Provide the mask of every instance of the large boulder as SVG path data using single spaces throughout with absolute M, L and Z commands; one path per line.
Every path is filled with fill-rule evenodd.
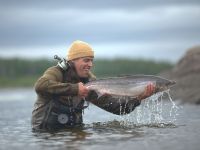
M 196 46 L 198 47 L 194 47 L 188 50 L 184 56 L 179 61 L 172 70 L 166 71 L 161 73 L 160 75 L 162 76 L 176 81 L 177 83 L 171 90 L 170 92 L 173 98 L 177 100 L 179 100 L 184 103 L 187 103 L 200 104 L 200 46 Z

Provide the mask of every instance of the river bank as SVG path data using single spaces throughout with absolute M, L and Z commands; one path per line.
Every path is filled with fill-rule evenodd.
M 165 71 L 160 74 L 162 76 L 176 81 L 176 85 L 171 89 L 171 93 L 174 98 L 178 100 L 181 100 L 182 103 L 189 103 L 196 104 L 200 104 L 200 64 L 200 46 L 195 46 L 197 47 L 190 48 L 185 54 L 171 70 Z

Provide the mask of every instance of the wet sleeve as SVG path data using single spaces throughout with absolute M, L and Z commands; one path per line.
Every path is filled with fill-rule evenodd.
M 91 91 L 87 99 L 89 101 L 98 107 L 111 113 L 118 115 L 123 115 L 131 113 L 136 107 L 140 105 L 141 101 L 135 98 L 128 97 L 124 97 L 118 98 L 120 97 L 114 97 L 110 95 L 104 95 L 98 98 L 98 97 L 95 91 Z
M 64 96 L 74 96 L 78 95 L 78 84 L 64 83 L 62 83 L 62 72 L 59 70 L 54 68 L 54 69 L 51 68 L 47 70 L 42 77 L 41 76 L 35 84 L 35 89 L 37 93 L 44 94 L 50 94 Z

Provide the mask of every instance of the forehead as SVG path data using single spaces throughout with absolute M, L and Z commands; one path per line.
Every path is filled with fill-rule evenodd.
M 87 60 L 91 60 L 92 62 L 93 58 L 94 57 L 89 57 L 91 56 L 87 57 L 82 57 L 77 60 L 84 60 L 82 61 Z
M 74 60 L 72 61 L 76 63 L 88 62 L 92 61 L 93 63 L 93 57 L 80 57 L 82 58 L 78 58 Z

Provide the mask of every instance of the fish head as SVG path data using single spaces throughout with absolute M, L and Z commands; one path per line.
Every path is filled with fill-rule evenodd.
M 162 80 L 157 80 L 156 83 L 156 92 L 159 92 L 164 91 L 170 88 L 176 84 L 176 81 L 164 79 L 160 79 Z

